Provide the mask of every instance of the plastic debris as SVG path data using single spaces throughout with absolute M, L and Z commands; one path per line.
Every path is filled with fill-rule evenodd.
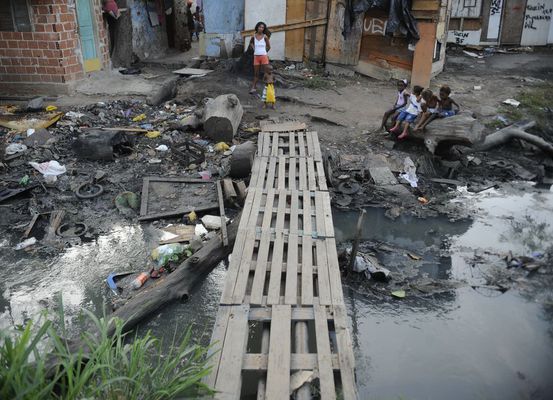
M 81 118 L 86 115 L 85 114 L 78 112 L 70 111 L 66 113 L 65 116 L 71 119 L 77 119 Z
M 176 243 L 173 244 L 167 244 L 159 246 L 151 252 L 151 256 L 152 260 L 156 261 L 157 266 L 160 267 L 164 266 L 171 261 L 178 262 L 181 256 L 186 253 L 186 257 L 191 255 L 191 251 L 187 251 L 189 247 Z
M 392 291 L 391 294 L 393 297 L 400 298 L 405 298 L 406 296 L 406 292 L 403 290 L 395 290 L 397 291 Z
M 8 155 L 12 155 L 17 153 L 26 151 L 27 150 L 27 146 L 23 144 L 17 143 L 13 143 L 6 146 L 5 150 L 5 154 Z
M 151 164 L 158 164 L 162 162 L 162 160 L 157 158 L 153 158 L 148 161 L 150 165 Z
M 142 272 L 135 278 L 131 284 L 131 287 L 136 290 L 143 286 L 143 285 L 147 280 L 149 278 L 149 274 L 144 272 Z
M 165 152 L 169 150 L 169 147 L 166 145 L 160 145 L 155 148 L 158 151 Z
M 32 237 L 27 239 L 22 242 L 17 244 L 14 248 L 16 250 L 21 250 L 33 245 L 36 244 L 37 240 L 36 238 Z
M 230 149 L 230 147 L 224 142 L 220 142 L 216 144 L 215 143 L 214 149 L 215 151 L 220 152 L 224 152 Z
M 145 134 L 145 136 L 148 138 L 153 139 L 158 137 L 162 134 L 161 133 L 160 131 L 150 131 Z
M 517 107 L 520 105 L 520 102 L 514 99 L 510 99 L 510 98 L 503 101 L 503 104 L 510 105 L 516 108 Z
M 47 183 L 52 183 L 56 181 L 58 176 L 66 173 L 66 167 L 57 161 L 54 160 L 41 163 L 33 162 L 29 162 L 30 165 L 41 173 L 44 177 Z
M 404 173 L 399 175 L 400 177 L 401 178 L 408 182 L 411 186 L 411 187 L 416 188 L 418 185 L 418 179 L 416 175 L 416 168 L 414 162 L 408 157 L 407 156 L 404 160 Z
M 29 128 L 28 130 L 27 128 L 26 134 L 27 132 L 27 137 L 28 137 L 32 136 L 35 132 L 35 129 L 31 128 Z
M 195 229 L 195 235 L 199 237 L 201 237 L 208 234 L 208 230 L 201 224 L 196 224 Z
M 146 119 L 146 115 L 144 114 L 140 114 L 136 116 L 131 120 L 134 122 L 138 122 L 142 121 Z
M 417 200 L 422 204 L 427 204 L 429 201 L 424 197 L 418 197 Z
M 221 216 L 206 215 L 201 218 L 202 222 L 207 229 L 212 230 L 217 230 L 221 228 Z M 228 222 L 229 219 L 225 217 L 225 221 Z
M 194 210 L 187 215 L 187 217 L 189 222 L 194 224 L 197 219 L 197 215 Z
M 206 170 L 207 171 L 203 171 L 199 172 L 200 177 L 204 180 L 210 180 L 212 176 L 211 172 Z
M 30 179 L 28 175 L 23 176 L 21 179 L 20 179 L 18 183 L 23 186 L 25 186 L 29 183 Z
M 138 195 L 132 192 L 127 191 L 119 194 L 115 199 L 115 205 L 118 210 L 124 215 L 128 217 L 132 216 L 138 210 L 140 206 L 140 200 Z
M 44 109 L 49 112 L 54 111 L 58 109 L 56 106 L 52 105 L 49 105 Z

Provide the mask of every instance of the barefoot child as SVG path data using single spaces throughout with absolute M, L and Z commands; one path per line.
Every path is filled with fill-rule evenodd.
M 443 85 L 440 89 L 439 95 L 440 97 L 440 106 L 438 112 L 438 117 L 443 118 L 453 116 L 457 114 L 460 110 L 460 106 L 451 98 L 449 97 L 451 93 L 451 89 L 447 85 Z M 453 106 L 455 106 L 455 110 Z
M 388 120 L 392 115 L 392 122 L 395 122 L 394 116 L 396 118 L 398 113 L 404 108 L 407 103 L 409 98 L 409 94 L 407 91 L 407 81 L 408 80 L 404 79 L 397 82 L 397 88 L 398 92 L 396 100 L 394 106 L 384 114 L 381 125 L 379 129 L 381 130 L 385 129 Z
M 413 94 L 410 95 L 406 109 L 403 111 L 401 111 L 396 120 L 395 126 L 389 131 L 394 134 L 399 132 L 400 125 L 403 123 L 403 131 L 398 137 L 399 140 L 403 140 L 408 136 L 409 130 L 409 126 L 415 121 L 417 117 L 422 111 L 421 105 L 422 101 L 421 92 L 422 94 L 423 88 L 417 85 L 413 87 Z
M 439 98 L 429 89 L 425 89 L 422 93 L 421 97 L 424 101 L 422 105 L 423 113 L 420 120 L 413 130 L 418 131 L 424 130 L 427 124 L 433 120 L 438 117 Z
M 271 65 L 267 65 L 263 80 L 266 85 L 263 92 L 262 100 L 264 101 L 263 108 L 266 108 L 269 104 L 275 110 L 276 97 L 274 87 L 274 81 L 273 68 Z

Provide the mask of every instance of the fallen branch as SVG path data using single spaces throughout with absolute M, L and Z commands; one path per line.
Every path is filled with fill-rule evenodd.
M 504 144 L 514 139 L 518 139 L 523 140 L 539 148 L 544 152 L 553 157 L 553 145 L 542 138 L 536 135 L 525 132 L 525 130 L 534 127 L 537 123 L 534 121 L 528 121 L 526 122 L 518 123 L 501 129 L 489 135 L 480 143 L 475 146 L 473 150 L 476 151 L 484 151 Z

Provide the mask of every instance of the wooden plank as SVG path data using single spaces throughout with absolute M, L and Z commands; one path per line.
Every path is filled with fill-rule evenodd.
M 270 237 L 270 231 L 263 231 L 260 241 L 259 248 L 257 252 L 257 257 L 256 266 L 254 274 L 254 278 L 251 291 L 250 303 L 258 305 L 263 303 L 263 292 L 266 280 L 267 266 L 267 261 L 271 242 Z
M 414 0 L 412 3 L 412 8 L 410 8 L 414 11 L 435 11 L 439 10 L 440 6 L 440 1 L 438 0 Z
M 307 160 L 308 181 L 308 188 L 313 191 L 317 190 L 316 177 L 315 172 L 314 161 L 312 157 L 308 157 Z
M 299 167 L 299 188 L 300 190 L 304 190 L 308 189 L 307 185 L 306 166 L 306 158 L 303 158 L 303 157 L 298 159 Z
M 261 130 L 258 134 L 257 151 L 258 156 L 263 156 L 263 144 L 265 136 L 265 135 Z M 259 157 L 256 157 L 256 161 L 258 158 Z M 255 160 L 254 161 L 255 163 Z
M 156 219 L 170 218 L 187 214 L 193 211 L 200 212 L 213 210 L 219 208 L 218 203 L 213 203 L 208 205 L 197 207 L 192 206 L 179 209 L 171 211 L 161 213 L 149 214 L 142 216 L 138 217 L 138 221 L 146 221 Z
M 305 143 L 304 136 L 303 132 L 298 132 L 297 136 L 298 142 L 298 149 L 299 155 L 300 157 L 304 157 L 306 156 L 305 147 Z
M 315 330 L 319 376 L 321 400 L 336 400 L 336 395 L 333 370 L 327 318 L 326 307 L 315 304 L 314 308 Z
M 326 248 L 328 271 L 330 283 L 330 287 L 332 304 L 337 305 L 344 304 L 343 292 L 340 272 L 335 239 L 333 238 L 329 238 L 325 240 Z
M 303 29 L 310 27 L 322 26 L 327 24 L 327 18 L 316 18 L 303 21 L 296 22 L 270 26 L 268 28 L 271 33 L 285 31 L 287 32 L 292 30 Z M 241 36 L 244 37 L 253 36 L 255 30 L 247 30 L 241 31 Z
M 312 370 L 317 368 L 318 366 L 317 354 L 313 353 L 303 354 L 291 353 L 290 371 L 307 370 Z M 242 369 L 245 371 L 263 371 L 267 370 L 268 364 L 268 354 L 252 353 L 248 353 L 244 355 L 244 359 L 242 365 Z M 338 371 L 340 367 L 338 355 L 332 353 L 331 357 L 333 370 Z
M 227 272 L 225 279 L 225 285 L 221 297 L 220 304 L 232 304 L 232 301 L 235 287 L 239 272 L 242 255 L 249 231 L 239 229 L 233 250 L 230 263 Z
M 290 132 L 289 135 L 289 157 L 295 157 L 296 153 L 295 148 L 295 134 L 294 132 Z
M 285 35 L 285 59 L 298 62 L 303 61 L 304 42 L 305 28 L 300 28 L 298 29 L 287 31 Z M 305 12 L 306 0 L 296 0 L 287 2 L 286 13 L 286 24 L 299 23 L 305 21 Z
M 283 156 L 279 156 L 278 163 L 279 161 L 278 178 L 278 189 L 286 189 L 286 166 L 287 168 L 286 162 L 286 158 Z
M 266 400 L 280 400 L 289 398 L 291 355 L 291 309 L 289 305 L 274 305 L 272 308 L 272 319 L 270 331 L 270 340 L 269 355 L 267 373 L 267 381 Z
M 316 161 L 322 161 L 322 155 L 318 134 L 315 130 L 310 133 L 312 134 L 313 146 L 313 156 Z
M 307 305 L 313 304 L 313 259 L 311 231 L 312 231 L 311 214 L 311 200 L 309 191 L 303 191 L 303 227 L 304 235 L 302 238 L 302 261 L 301 280 L 302 278 L 301 300 L 302 304 Z
M 264 132 L 283 132 L 298 131 L 302 131 L 307 129 L 307 125 L 304 123 L 295 121 L 293 122 L 289 122 L 273 124 L 267 125 L 262 128 Z
M 291 196 L 290 218 L 290 222 L 288 242 L 287 267 L 286 275 L 285 296 L 285 304 L 297 304 L 298 300 L 298 260 L 299 244 L 298 240 L 299 220 L 299 192 L 292 192 Z
M 213 72 L 213 70 L 204 69 L 192 68 L 184 68 L 173 71 L 173 73 L 181 75 L 199 75 L 201 76 Z
M 335 233 L 333 224 L 331 204 L 330 200 L 330 196 L 328 192 L 319 192 L 322 199 L 323 211 L 323 218 L 325 225 L 325 237 L 334 237 Z
M 258 176 L 256 181 L 253 182 L 253 187 L 263 189 L 265 186 L 266 178 L 267 180 L 267 185 L 269 184 L 268 181 L 267 170 L 269 162 L 269 159 L 266 157 L 264 157 L 260 160 Z
M 306 132 L 305 137 L 306 137 L 307 151 L 307 157 L 313 157 L 314 150 L 313 145 L 313 132 Z
M 292 321 L 306 321 L 315 320 L 314 311 L 312 307 L 292 307 L 292 311 L 291 317 Z M 255 321 L 259 321 L 264 322 L 271 321 L 272 307 L 257 307 L 255 308 L 251 308 L 249 314 L 249 320 Z
M 278 132 L 274 132 L 273 134 L 272 132 L 272 141 L 271 152 L 271 156 L 276 157 L 279 155 L 279 151 L 278 153 L 279 147 L 279 137 Z
M 359 57 L 359 50 L 363 28 L 363 14 L 357 15 L 354 22 L 351 32 L 344 38 L 343 34 L 344 28 L 345 2 L 341 0 L 330 0 L 330 10 L 328 14 L 329 18 L 327 29 L 325 52 L 325 62 L 347 65 L 356 65 Z
M 237 195 L 232 179 L 226 178 L 219 182 L 221 182 L 223 187 L 224 197 L 226 199 L 232 201 L 236 201 Z
M 354 372 L 355 362 L 352 343 L 347 327 L 346 311 L 344 305 L 336 305 L 333 307 L 334 311 L 335 326 L 338 355 L 340 366 L 340 373 L 342 385 L 343 400 L 357 400 L 357 396 Z
M 284 224 L 284 211 L 286 204 L 286 196 L 285 191 L 279 191 L 279 199 L 277 217 L 275 232 L 276 238 L 274 244 L 272 257 L 267 300 L 268 304 L 279 304 L 280 300 L 280 296 L 282 275 L 282 270 L 284 239 L 284 234 L 283 230 Z
M 248 226 L 247 235 L 242 254 L 238 261 L 240 265 L 236 280 L 236 283 L 233 291 L 232 300 L 233 304 L 239 304 L 243 302 L 245 297 L 249 274 L 250 274 L 250 265 L 255 247 L 256 239 L 255 225 L 257 218 L 252 218 Z M 254 209 L 259 210 L 259 202 L 262 196 L 258 196 L 254 202 Z
M 326 175 L 325 175 L 323 163 L 321 161 L 317 161 L 315 164 L 316 168 L 316 171 L 319 190 L 325 191 L 329 189 L 328 188 L 326 181 Z
M 212 367 L 211 373 L 202 380 L 207 385 L 212 388 L 215 386 L 217 376 L 222 352 L 221 350 L 224 345 L 224 341 L 228 324 L 228 321 L 232 306 L 220 306 L 216 318 L 211 339 L 211 345 L 208 349 L 208 354 L 209 363 Z
M 289 160 L 288 175 L 288 186 L 289 190 L 293 190 L 292 191 L 297 189 L 296 184 L 296 158 L 290 158 Z
M 141 202 L 140 215 L 144 217 L 147 213 L 148 196 L 149 184 L 149 178 L 147 177 L 143 179 L 143 186 L 141 196 Z
M 271 134 L 269 133 L 263 132 L 263 133 L 265 136 L 263 146 L 263 156 L 269 156 L 271 155 L 270 151 L 271 147 Z
M 240 399 L 242 379 L 242 370 L 243 354 L 245 353 L 248 336 L 248 316 L 249 306 L 244 305 L 233 306 L 229 318 L 228 326 L 225 338 L 225 345 L 223 346 L 215 388 L 217 391 L 215 398 L 219 400 L 223 400 Z
M 315 191 L 315 202 L 316 228 L 315 226 L 317 236 L 326 237 L 327 233 L 326 228 L 326 219 L 324 218 L 325 214 L 325 208 L 324 200 L 322 196 L 325 192 Z
M 316 243 L 317 270 L 318 272 L 317 278 L 318 286 L 318 291 L 319 303 L 322 305 L 330 305 L 332 304 L 330 287 L 330 283 L 328 267 L 327 256 L 327 248 L 324 240 L 317 240 Z
M 219 179 L 216 184 L 220 211 L 221 225 L 221 230 L 223 242 L 223 246 L 227 247 L 229 243 L 228 240 L 227 227 L 224 202 L 223 194 L 222 185 Z M 232 181 L 230 181 L 231 185 L 232 187 Z

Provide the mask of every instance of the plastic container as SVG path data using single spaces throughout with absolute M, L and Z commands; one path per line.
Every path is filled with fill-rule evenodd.
M 149 274 L 144 272 L 142 273 L 141 273 L 133 280 L 131 284 L 132 288 L 136 290 L 143 286 L 143 285 L 147 280 L 149 278 Z

